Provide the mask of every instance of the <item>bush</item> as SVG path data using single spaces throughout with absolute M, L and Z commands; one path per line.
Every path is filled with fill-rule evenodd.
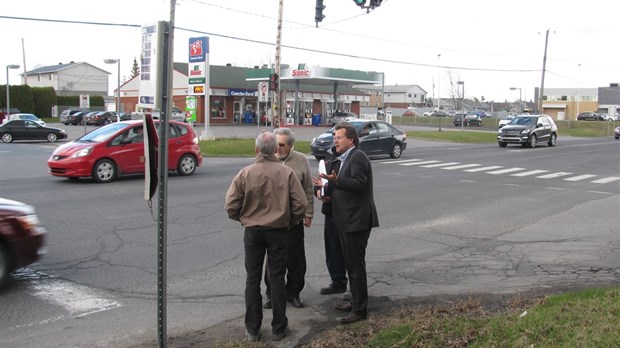
M 50 87 L 33 87 L 32 90 L 34 105 L 34 113 L 41 118 L 46 117 L 51 117 L 51 110 L 52 106 L 57 104 L 57 97 L 54 88 Z

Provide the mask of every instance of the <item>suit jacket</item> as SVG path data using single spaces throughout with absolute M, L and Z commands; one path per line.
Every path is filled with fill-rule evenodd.
M 346 233 L 367 230 L 379 226 L 378 217 L 374 201 L 372 167 L 366 153 L 354 147 L 349 154 L 339 170 L 337 183 L 331 192 L 332 202 L 332 211 L 334 222 L 338 231 Z

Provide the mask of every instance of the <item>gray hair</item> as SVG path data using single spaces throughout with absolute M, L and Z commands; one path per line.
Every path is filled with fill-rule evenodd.
M 276 151 L 276 144 L 277 142 L 274 133 L 262 131 L 257 137 L 255 143 L 256 148 L 258 149 L 260 154 L 273 155 Z
M 295 144 L 295 135 L 290 128 L 278 128 L 274 130 L 274 134 L 279 135 L 286 135 L 288 140 L 287 141 L 288 145 L 292 145 L 291 146 Z

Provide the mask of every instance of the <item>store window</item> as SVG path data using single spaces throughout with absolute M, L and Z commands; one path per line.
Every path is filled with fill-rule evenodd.
M 222 97 L 212 97 L 210 98 L 211 104 L 211 118 L 225 118 L 225 99 Z

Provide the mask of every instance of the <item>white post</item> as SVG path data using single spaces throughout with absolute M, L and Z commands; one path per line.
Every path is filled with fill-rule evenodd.
M 6 89 L 6 114 L 5 116 L 8 121 L 8 117 L 10 114 L 10 99 L 9 78 L 9 69 L 19 69 L 21 65 L 15 65 L 11 64 L 13 65 L 7 65 L 6 68 L 6 76 L 7 80 Z

